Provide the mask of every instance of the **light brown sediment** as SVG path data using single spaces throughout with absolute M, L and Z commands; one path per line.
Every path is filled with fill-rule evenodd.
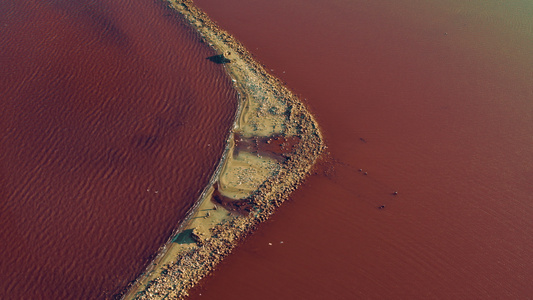
M 171 7 L 180 13 L 220 55 L 216 61 L 223 63 L 239 94 L 239 106 L 232 131 L 229 135 L 225 152 L 210 182 L 186 219 L 165 245 L 145 273 L 132 285 L 124 296 L 125 299 L 177 299 L 187 295 L 187 291 L 212 270 L 220 260 L 230 253 L 237 243 L 253 230 L 257 224 L 267 219 L 274 211 L 304 179 L 320 154 L 326 148 L 316 122 L 298 98 L 283 85 L 280 80 L 269 74 L 233 36 L 221 29 L 189 0 L 169 0 Z

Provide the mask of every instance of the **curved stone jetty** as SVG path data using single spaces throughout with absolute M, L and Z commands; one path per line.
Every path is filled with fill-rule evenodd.
M 187 291 L 206 275 L 246 236 L 261 222 L 267 219 L 274 211 L 302 182 L 325 147 L 318 125 L 311 115 L 295 95 L 284 86 L 280 80 L 269 74 L 233 36 L 221 29 L 190 1 L 169 0 L 171 6 L 183 16 L 199 33 L 204 41 L 220 54 L 209 58 L 215 63 L 223 63 L 239 94 L 239 106 L 232 129 L 227 140 L 227 146 L 219 165 L 210 182 L 186 219 L 176 232 L 162 248 L 159 254 L 147 270 L 129 289 L 123 299 L 178 299 L 187 296 Z

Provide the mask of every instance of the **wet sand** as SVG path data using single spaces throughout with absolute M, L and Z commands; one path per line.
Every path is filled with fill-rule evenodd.
M 315 120 L 296 96 L 287 89 L 281 81 L 267 72 L 236 39 L 219 27 L 189 1 L 171 1 L 172 7 L 182 14 L 185 18 L 219 54 L 208 58 L 215 63 L 224 64 L 239 94 L 239 104 L 233 128 L 227 140 L 227 146 L 221 161 L 209 184 L 187 218 L 169 240 L 143 276 L 131 287 L 125 296 L 126 299 L 146 299 L 179 298 L 187 295 L 187 291 L 210 272 L 222 258 L 228 255 L 235 246 L 261 222 L 267 219 L 284 200 L 301 184 L 324 149 L 324 142 Z

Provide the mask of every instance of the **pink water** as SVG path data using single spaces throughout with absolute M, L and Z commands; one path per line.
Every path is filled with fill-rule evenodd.
M 306 100 L 321 125 L 329 146 L 329 157 L 279 211 L 227 259 L 192 295 L 192 299 L 529 299 L 533 293 L 533 116 L 533 22 L 533 4 L 529 1 L 302 1 L 229 1 L 196 0 L 210 16 L 239 39 L 270 69 Z
M 306 101 L 321 125 L 329 146 L 329 155 L 287 203 L 193 292 L 192 299 L 488 299 L 528 299 L 533 293 L 533 194 L 533 60 L 530 55 L 533 44 L 532 4 L 528 1 L 307 1 L 229 1 L 198 0 L 198 4 L 242 42 Z M 235 93 L 220 67 L 204 59 L 213 54 L 158 1 L 9 1 L 0 2 L 1 125 L 0 176 L 2 199 L 0 206 L 1 299 L 75 299 L 110 298 L 139 274 L 201 192 L 219 158 L 235 106 Z
M 0 299 L 96 299 L 111 298 L 140 274 L 200 194 L 219 160 L 236 107 L 236 95 L 222 67 L 205 59 L 214 53 L 168 9 L 156 1 L 98 1 L 86 0 L 64 1 L 7 1 L 0 2 L 0 95 L 1 127 L 0 160 L 0 271 Z

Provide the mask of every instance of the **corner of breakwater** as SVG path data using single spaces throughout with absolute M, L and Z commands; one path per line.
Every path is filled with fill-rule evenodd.
M 220 28 L 189 0 L 169 0 L 171 6 L 183 16 L 218 54 L 239 95 L 239 102 L 233 128 L 228 137 L 226 149 L 212 178 L 186 219 L 164 246 L 145 274 L 130 288 L 124 299 L 149 299 L 182 298 L 200 279 L 204 277 L 245 237 L 261 222 L 267 219 L 303 181 L 311 168 L 326 147 L 317 123 L 299 99 L 275 77 L 268 73 L 234 37 Z

